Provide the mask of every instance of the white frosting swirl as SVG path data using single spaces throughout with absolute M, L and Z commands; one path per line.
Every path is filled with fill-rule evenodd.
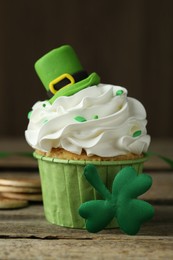
M 142 104 L 135 99 L 127 97 L 127 89 L 117 86 L 105 84 L 99 84 L 99 85 L 86 88 L 69 97 L 63 96 L 56 99 L 52 105 L 48 101 L 38 102 L 33 106 L 28 127 L 25 132 L 26 140 L 34 149 L 38 149 L 46 152 L 58 147 L 80 155 L 83 148 L 88 156 L 95 155 L 104 157 L 108 157 L 127 154 L 129 152 L 139 154 L 146 152 L 150 143 L 150 137 L 146 131 L 146 112 Z

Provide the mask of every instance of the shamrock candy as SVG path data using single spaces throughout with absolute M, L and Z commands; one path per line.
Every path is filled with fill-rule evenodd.
M 82 217 L 86 219 L 86 229 L 90 232 L 96 233 L 100 231 L 107 226 L 115 216 L 121 230 L 126 233 L 130 235 L 135 235 L 139 230 L 141 225 L 146 221 L 152 218 L 154 214 L 154 210 L 152 206 L 148 203 L 144 201 L 137 199 L 138 196 L 143 194 L 149 189 L 152 184 L 152 180 L 150 176 L 145 174 L 138 174 L 133 167 L 126 167 L 121 170 L 116 176 L 113 182 L 112 189 L 112 195 L 110 192 L 105 186 L 100 178 L 94 165 L 91 164 L 86 166 L 84 170 L 84 174 L 89 183 L 100 193 L 104 200 L 95 200 L 86 202 L 81 205 L 79 209 L 79 213 Z

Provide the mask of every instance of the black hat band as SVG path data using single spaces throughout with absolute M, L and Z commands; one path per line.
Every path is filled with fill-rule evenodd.
M 88 73 L 87 72 L 83 70 L 84 71 L 79 71 L 71 75 L 75 82 L 78 82 L 88 77 Z M 70 84 L 70 80 L 66 77 L 64 78 L 58 82 L 54 84 L 53 85 L 54 89 L 57 91 L 69 84 Z M 47 91 L 49 97 L 51 97 L 55 94 L 51 93 L 53 92 L 49 90 L 48 93 Z

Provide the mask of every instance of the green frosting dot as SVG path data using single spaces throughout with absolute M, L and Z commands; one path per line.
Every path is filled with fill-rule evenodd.
M 119 96 L 123 94 L 124 92 L 124 91 L 120 89 L 121 90 L 117 90 L 116 93 L 116 95 Z
M 142 131 L 141 130 L 137 130 L 137 131 L 133 133 L 133 137 L 137 137 L 141 135 L 142 133 Z
M 31 110 L 30 112 L 29 112 L 27 117 L 29 118 L 27 119 L 30 119 L 32 112 Z
M 98 115 L 94 115 L 93 118 L 94 119 L 98 119 L 99 118 Z
M 48 121 L 48 119 L 45 119 L 43 122 L 43 124 L 46 124 Z
M 46 107 L 46 104 L 45 103 L 41 106 Z
M 83 122 L 87 121 L 84 117 L 80 116 L 76 116 L 74 119 L 79 122 Z

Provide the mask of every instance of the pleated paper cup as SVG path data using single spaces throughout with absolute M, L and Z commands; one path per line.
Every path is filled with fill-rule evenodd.
M 146 157 L 134 160 L 112 161 L 82 161 L 66 160 L 47 157 L 39 155 L 35 152 L 33 157 L 37 158 L 39 167 L 42 189 L 43 200 L 45 216 L 48 221 L 56 225 L 74 228 L 85 228 L 85 220 L 79 215 L 78 210 L 81 204 L 87 201 L 98 199 L 102 199 L 100 195 L 97 192 L 86 179 L 83 173 L 84 169 L 87 164 L 92 164 L 96 166 L 99 175 L 106 187 L 111 191 L 113 181 L 115 176 L 122 168 L 127 166 L 131 166 L 139 173 L 141 173 L 143 169 L 143 164 L 147 159 Z M 114 228 L 118 226 L 115 218 L 109 225 L 108 228 Z

